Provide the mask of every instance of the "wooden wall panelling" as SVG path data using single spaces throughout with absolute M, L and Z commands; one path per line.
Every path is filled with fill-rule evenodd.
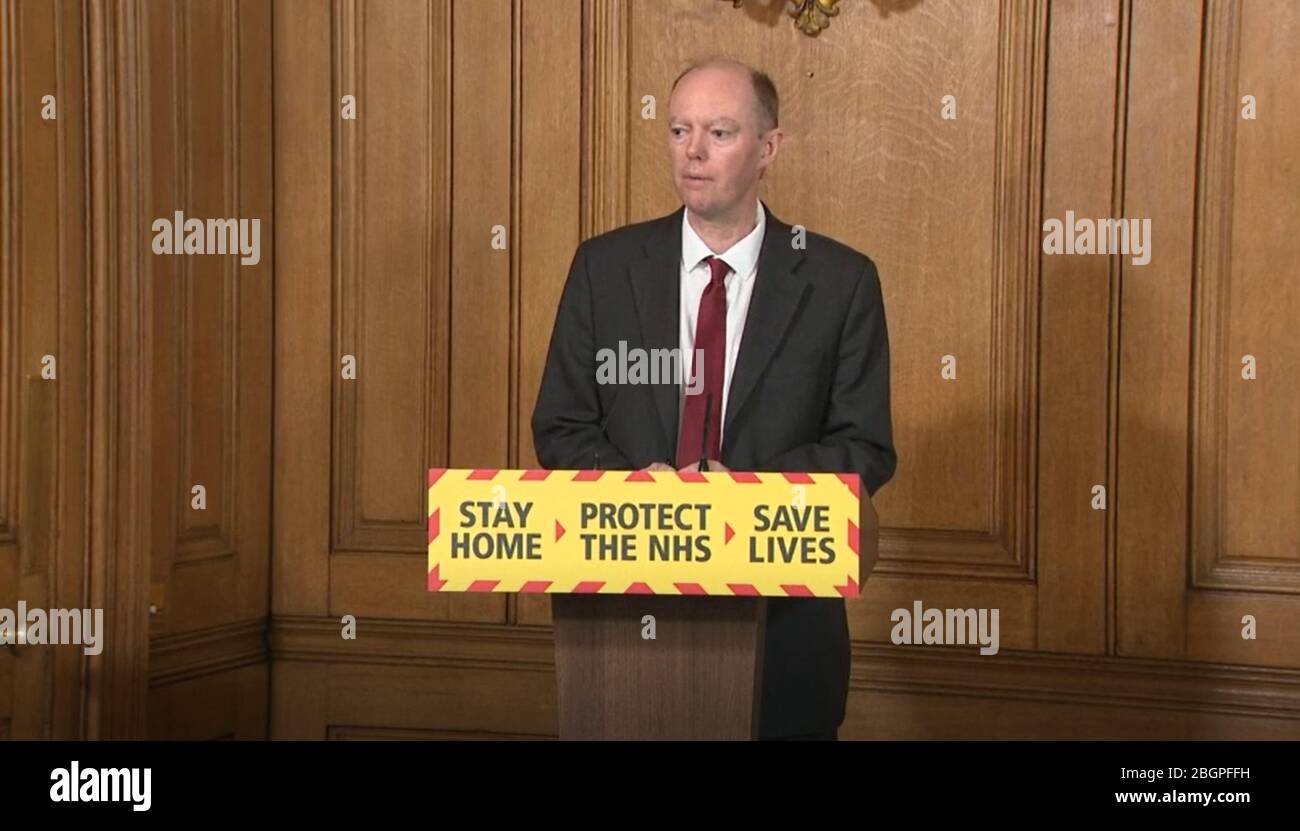
M 215 626 L 170 637 L 154 639 L 150 652 L 149 738 L 160 740 L 264 739 L 268 737 L 268 705 L 269 673 L 266 619 L 257 619 L 225 626 Z
M 19 551 L 16 540 L 17 514 L 17 471 L 18 411 L 14 403 L 20 400 L 18 376 L 18 351 L 14 341 L 17 331 L 16 300 L 18 288 L 18 272 L 14 255 L 13 217 L 18 198 L 12 191 L 18 179 L 15 169 L 17 162 L 13 124 L 18 97 L 14 92 L 15 78 L 13 68 L 16 64 L 15 4 L 0 8 L 0 603 L 7 604 L 16 600 L 19 589 Z M 0 740 L 13 735 L 16 656 L 12 650 L 0 648 Z
M 520 3 L 519 12 L 516 69 L 517 168 L 519 257 L 516 306 L 518 315 L 515 416 L 518 452 L 511 464 L 527 469 L 538 466 L 532 441 L 531 418 L 550 341 L 555 312 L 573 254 L 581 237 L 582 195 L 582 118 L 586 97 L 582 91 L 583 7 L 577 3 L 553 4 Z M 521 623 L 550 625 L 550 598 L 545 595 L 526 594 L 512 597 L 510 620 Z
M 1191 295 L 1196 174 L 1195 165 L 1202 20 L 1185 6 L 1148 4 L 1133 9 L 1126 128 L 1129 137 L 1123 162 L 1124 215 L 1152 219 L 1153 250 L 1151 262 L 1144 266 L 1122 263 L 1122 337 L 1118 448 L 1119 457 L 1117 513 L 1120 533 L 1116 544 L 1116 651 L 1130 656 L 1185 657 L 1181 633 L 1186 623 L 1185 580 L 1188 546 L 1187 527 Z
M 867 17 L 811 41 L 785 27 L 762 27 L 721 5 L 631 3 L 630 98 L 659 95 L 660 121 L 631 121 L 630 218 L 637 221 L 675 207 L 662 147 L 669 84 L 686 63 L 716 52 L 717 30 L 726 29 L 727 51 L 770 72 L 779 86 L 787 143 L 765 183 L 765 198 L 778 216 L 849 243 L 871 255 L 880 268 L 889 318 L 895 433 L 901 469 L 876 501 L 885 521 L 880 562 L 862 600 L 850 604 L 855 639 L 887 640 L 891 610 L 920 598 L 928 606 L 1000 608 L 1003 648 L 1033 649 L 1039 637 L 1039 614 L 1056 615 L 1058 607 L 1038 601 L 1034 478 L 1038 275 L 1036 231 L 1047 17 L 1045 3 L 934 4 L 925 13 Z M 1069 540 L 1050 553 L 1067 569 L 1087 568 L 1094 552 L 1083 540 Z M 959 383 L 939 380 L 940 358 L 947 353 L 959 358 Z M 942 97 L 951 93 L 959 100 L 956 122 L 941 120 Z M 1097 608 L 1090 616 L 1100 618 L 1101 593 L 1080 593 Z M 684 34 L 663 43 L 662 32 L 671 28 Z M 1104 372 L 1104 351 L 1090 359 Z
M 1110 523 L 1116 497 L 1110 460 L 1110 409 L 1115 378 L 1111 368 L 1112 310 L 1115 258 L 1102 256 L 1041 255 L 1040 295 L 1038 488 L 1039 610 L 1046 613 L 1036 646 L 1044 650 L 1102 654 L 1106 651 L 1108 630 L 1106 567 Z M 1124 28 L 1119 1 L 1103 2 L 1060 2 L 1052 4 L 1046 111 L 1042 213 L 1036 225 L 1051 217 L 1065 222 L 1069 210 L 1076 217 L 1098 218 L 1112 216 L 1116 208 L 1113 180 L 1117 75 Z M 1093 487 L 1105 486 L 1107 510 L 1093 509 Z M 1067 551 L 1080 552 L 1076 557 L 1058 556 Z
M 332 292 L 327 290 L 332 260 L 332 144 L 339 103 L 331 84 L 331 9 L 315 0 L 285 0 L 272 6 L 274 32 L 273 69 L 275 246 L 278 256 L 274 272 L 275 286 L 273 449 L 273 553 L 271 586 L 272 614 L 324 615 L 328 612 L 329 552 L 331 537 L 331 395 L 342 357 L 334 352 L 330 328 Z
M 546 629 L 495 624 L 410 621 L 368 621 L 357 642 L 361 649 L 339 649 L 338 627 L 331 620 L 277 616 L 272 633 L 275 674 L 274 718 L 277 737 L 328 738 L 407 731 L 458 738 L 478 738 L 490 736 L 554 737 L 557 720 L 551 636 Z
M 452 83 L 453 90 L 452 131 L 451 362 L 449 399 L 449 461 L 451 467 L 497 467 L 510 465 L 511 447 L 517 437 L 516 383 L 511 380 L 518 334 L 513 329 L 521 233 L 515 222 L 518 175 L 513 152 L 515 33 L 519 4 L 508 0 L 475 3 L 474 14 L 453 14 Z M 466 594 L 449 597 L 453 619 L 503 623 L 506 614 L 503 596 Z M 490 245 L 494 226 L 503 226 L 509 234 L 507 251 L 496 250 Z
M 85 5 L 88 54 L 89 152 L 88 369 L 89 446 L 85 450 L 88 467 L 89 530 L 85 557 L 89 589 L 86 607 L 104 609 L 103 653 L 89 659 L 83 716 L 84 736 L 95 740 L 144 736 L 147 728 L 149 543 L 151 539 L 151 379 L 149 371 L 152 309 L 144 257 L 147 250 L 139 173 L 141 168 L 140 3 L 90 0 Z
M 438 304 L 445 295 L 447 206 L 443 176 L 447 150 L 442 122 L 434 116 L 447 106 L 444 65 L 434 57 L 447 38 L 448 16 L 435 6 L 424 10 L 413 4 L 377 10 L 364 4 L 336 3 L 333 54 L 338 82 L 331 100 L 357 95 L 359 119 L 351 123 L 331 113 L 336 169 L 333 251 L 334 407 L 333 527 L 330 562 L 331 608 L 335 613 L 384 616 L 445 615 L 446 599 L 423 596 L 418 560 L 423 532 L 423 471 L 430 454 L 445 452 L 445 308 Z M 354 355 L 358 362 L 358 380 L 341 380 L 336 369 L 342 355 Z M 411 67 L 421 67 L 418 84 L 408 78 Z
M 567 153 L 577 174 L 577 97 L 554 97 L 554 76 L 525 79 L 519 64 L 526 45 L 547 62 L 566 61 L 576 89 L 576 60 L 555 37 L 579 42 L 578 14 L 549 15 L 503 0 L 475 5 L 472 15 L 451 4 L 284 4 L 276 7 L 275 99 L 278 225 L 274 612 L 271 721 L 273 736 L 341 737 L 404 729 L 483 732 L 498 729 L 482 716 L 518 669 L 507 663 L 488 670 L 385 666 L 383 631 L 395 625 L 415 638 L 448 621 L 475 646 L 480 631 L 495 632 L 519 613 L 505 596 L 442 596 L 425 591 L 424 469 L 430 466 L 508 466 L 532 454 L 524 436 L 536 381 L 523 379 L 525 361 L 536 376 L 541 305 L 564 277 L 539 272 L 567 265 L 578 222 L 546 202 L 561 193 L 577 204 L 577 186 L 555 159 Z M 282 634 L 295 621 L 311 621 L 314 646 L 304 653 Z M 358 640 L 339 640 L 339 618 L 350 613 L 358 618 Z M 357 95 L 357 121 L 339 119 L 339 98 Z M 339 378 L 341 355 L 357 356 L 357 381 Z M 301 683 L 326 692 L 305 708 Z M 506 250 L 492 248 L 494 225 L 506 229 Z M 467 703 L 429 709 L 431 694 Z M 373 686 L 391 675 L 395 683 L 376 697 Z M 546 173 L 525 177 L 524 165 Z M 539 277 L 524 289 L 525 273 Z M 568 121 L 573 135 L 556 132 Z
M 1294 138 L 1300 130 L 1300 103 L 1294 93 L 1300 62 L 1293 45 L 1300 34 L 1300 8 L 1285 2 L 1234 4 L 1214 0 L 1207 10 L 1206 77 L 1201 117 L 1202 172 L 1207 179 L 1198 204 L 1195 237 L 1199 242 L 1195 275 L 1192 449 L 1191 559 L 1186 646 L 1190 659 L 1300 668 L 1300 387 L 1300 338 L 1294 323 L 1300 316 L 1300 282 L 1296 278 L 1300 249 L 1295 234 L 1300 203 L 1300 152 Z M 1242 95 L 1267 103 L 1266 114 L 1255 120 L 1241 119 Z M 1242 358 L 1253 354 L 1261 369 L 1255 381 L 1242 380 Z M 1240 637 L 1246 614 L 1256 618 L 1258 635 L 1253 641 Z M 1207 167 L 1230 160 L 1232 167 L 1213 176 Z M 1234 143 L 1231 154 L 1211 147 L 1220 140 Z M 1219 212 L 1231 204 L 1230 218 Z
M 86 227 L 84 33 L 83 4 L 63 2 L 43 4 L 7 4 L 0 12 L 0 246 L 0 605 L 12 609 L 20 598 L 33 607 L 83 606 L 85 481 L 84 433 L 86 429 Z M 74 738 L 82 733 L 84 659 L 79 646 L 0 648 L 0 738 Z M 43 355 L 57 359 L 57 379 L 41 378 Z M 56 119 L 42 119 L 43 95 L 55 95 Z
M 479 368 L 503 382 L 509 359 L 510 271 L 513 253 L 490 248 L 492 224 L 503 224 L 510 235 L 508 109 L 506 114 L 505 165 L 480 157 L 479 132 L 459 139 L 452 101 L 465 101 L 467 110 L 491 112 L 477 70 L 457 95 L 452 61 L 458 36 L 448 4 L 336 4 L 333 51 L 339 80 L 333 99 L 357 90 L 359 117 L 355 122 L 334 119 L 336 166 L 334 237 L 334 353 L 357 356 L 357 381 L 334 379 L 335 417 L 333 483 L 336 527 L 329 555 L 330 613 L 370 617 L 504 621 L 506 598 L 442 596 L 425 591 L 425 469 L 448 464 L 457 440 L 463 454 L 478 454 L 491 423 L 500 427 L 502 439 L 509 416 L 504 395 L 461 423 L 470 434 L 455 440 L 451 390 L 459 385 L 456 366 L 462 366 L 466 399 L 487 387 L 477 376 Z M 468 210 L 492 204 L 484 183 L 500 182 L 507 198 L 494 223 L 478 223 L 480 233 L 456 243 L 461 200 Z M 468 56 L 488 47 L 472 38 L 496 37 L 509 50 L 508 34 L 495 34 L 476 10 L 463 32 Z M 501 454 L 486 450 L 477 466 L 505 466 L 504 441 Z M 460 175 L 489 178 L 457 186 Z M 504 73 L 506 102 L 510 94 L 508 68 Z
M 1300 667 L 1300 519 L 1294 510 L 1300 483 L 1294 461 L 1300 454 L 1295 321 L 1300 309 L 1300 289 L 1282 274 L 1294 272 L 1297 152 L 1292 138 L 1300 125 L 1300 111 L 1286 85 L 1299 68 L 1289 42 L 1300 29 L 1300 13 L 1286 3 L 1237 4 L 1217 1 L 1206 4 L 1203 27 L 1180 9 L 1156 6 L 1135 17 L 1148 31 L 1143 72 L 1151 91 L 1130 107 L 1130 119 L 1151 130 L 1149 149 L 1130 190 L 1137 214 L 1152 213 L 1156 254 L 1150 267 L 1131 269 L 1123 317 L 1138 335 L 1123 355 L 1128 376 L 1121 429 L 1128 457 L 1120 592 L 1121 654 L 1176 657 L 1248 665 Z M 1256 121 L 1242 118 L 1243 94 L 1269 104 Z M 1254 382 L 1242 379 L 1242 357 L 1254 354 L 1261 371 Z M 1246 614 L 1256 618 L 1257 638 L 1241 637 Z
M 151 599 L 157 603 L 150 624 L 155 663 L 151 668 L 151 736 L 218 737 L 237 732 L 237 717 L 184 690 L 195 685 L 213 689 L 236 682 L 242 671 L 225 667 L 204 680 L 195 667 L 184 682 L 168 681 L 168 653 L 200 636 L 209 649 L 242 655 L 243 643 L 221 637 L 243 624 L 265 628 L 269 611 L 271 327 L 273 252 L 271 141 L 271 14 L 266 3 L 226 2 L 143 6 L 142 119 L 149 126 L 141 176 L 147 226 L 157 217 L 258 219 L 260 227 L 258 263 L 242 264 L 240 254 L 172 256 L 148 254 L 145 261 L 153 294 L 153 454 Z M 242 706 L 262 713 L 265 734 L 266 689 L 252 688 Z M 206 509 L 192 508 L 192 486 L 206 487 Z M 151 232 L 141 238 L 147 253 Z
M 1127 203 L 1185 225 L 1187 135 L 1162 148 L 1135 133 L 1187 117 L 1189 21 L 1166 26 L 1171 6 L 1133 11 L 1129 3 L 1053 2 L 931 3 L 906 13 L 841 18 L 816 41 L 723 4 L 593 1 L 560 9 L 504 0 L 475 6 L 338 3 L 282 3 L 274 6 L 277 245 L 273 736 L 318 738 L 547 735 L 554 731 L 548 602 L 543 598 L 443 597 L 423 592 L 423 466 L 531 466 L 528 424 L 558 295 L 577 239 L 676 208 L 661 147 L 669 84 L 686 61 L 715 51 L 719 44 L 775 74 L 790 140 L 764 187 L 775 213 L 869 252 L 880 267 L 889 312 L 899 474 L 877 501 L 887 521 L 881 562 L 863 600 L 850 605 L 855 657 L 847 736 L 1280 736 L 1298 724 L 1294 672 L 1125 658 L 1127 581 L 1144 579 L 1133 558 L 1166 567 L 1170 562 L 1132 551 L 1123 538 L 1137 499 L 1169 499 L 1155 470 L 1133 479 L 1126 465 L 1145 465 L 1140 434 L 1131 435 L 1133 374 L 1156 371 L 1142 343 L 1177 349 L 1180 294 L 1177 229 L 1168 258 L 1141 275 L 1117 257 L 1041 257 L 1043 218 L 1128 216 Z M 928 606 L 1001 609 L 1001 657 L 888 645 L 889 611 L 919 598 Z M 1178 359 L 1160 363 L 1157 398 L 1170 402 L 1180 390 Z M 938 381 L 940 355 L 958 355 L 960 384 Z M 1163 514 L 1141 533 L 1164 541 L 1181 520 Z M 1172 433 L 1152 445 L 1161 465 L 1179 456 Z M 359 640 L 340 641 L 338 617 L 359 615 Z M 338 119 L 339 96 L 358 94 L 358 121 Z M 358 381 L 338 378 L 340 356 L 358 355 Z M 641 95 L 657 95 L 658 120 L 640 119 Z M 1290 597 L 1247 595 L 1270 615 Z M 938 118 L 944 94 L 957 96 L 958 120 Z M 1093 511 L 1090 488 L 1106 485 L 1109 510 Z M 1175 646 L 1182 630 L 1155 630 L 1152 643 Z M 506 226 L 508 249 L 491 249 L 492 226 Z M 1193 592 L 1189 609 L 1234 595 Z M 1285 547 L 1266 565 L 1286 574 Z M 1153 34 L 1167 29 L 1177 36 L 1156 48 Z
M 1300 688 L 1295 671 L 1151 660 L 1118 660 L 1112 657 L 1044 654 L 1006 655 L 994 660 L 948 648 L 858 644 L 855 648 L 849 707 L 840 737 L 883 739 L 1010 740 L 1161 740 L 1294 739 L 1300 736 Z

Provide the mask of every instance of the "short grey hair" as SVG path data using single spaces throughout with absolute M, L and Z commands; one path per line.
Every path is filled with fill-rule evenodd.
M 670 93 L 674 91 L 683 77 L 695 70 L 713 66 L 731 66 L 745 71 L 749 75 L 757 105 L 761 133 L 778 127 L 779 107 L 779 95 L 773 82 L 767 74 L 734 59 L 714 57 L 693 63 L 680 73 L 674 81 Z

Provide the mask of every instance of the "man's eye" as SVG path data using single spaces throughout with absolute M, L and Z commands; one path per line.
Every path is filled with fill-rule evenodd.
M 723 138 L 729 134 L 728 131 L 722 130 L 714 130 L 713 133 L 716 138 Z

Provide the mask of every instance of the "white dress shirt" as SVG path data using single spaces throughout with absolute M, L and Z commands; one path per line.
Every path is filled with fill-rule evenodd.
M 720 416 L 719 447 L 724 436 L 726 407 L 732 378 L 755 281 L 759 256 L 765 231 L 765 211 L 756 200 L 756 224 L 753 230 L 724 252 L 714 252 L 702 241 L 690 224 L 689 208 L 683 211 L 682 256 L 680 268 L 680 354 L 684 357 L 683 382 L 679 396 L 679 424 L 690 380 L 694 358 L 694 340 L 700 300 L 711 279 L 711 271 L 704 259 L 714 255 L 725 261 L 731 270 L 725 278 L 727 308 L 726 319 L 726 355 Z

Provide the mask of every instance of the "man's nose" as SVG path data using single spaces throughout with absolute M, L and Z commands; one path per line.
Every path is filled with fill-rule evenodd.
M 693 133 L 688 139 L 687 148 L 687 154 L 689 159 L 703 159 L 704 155 L 704 141 L 699 133 Z

